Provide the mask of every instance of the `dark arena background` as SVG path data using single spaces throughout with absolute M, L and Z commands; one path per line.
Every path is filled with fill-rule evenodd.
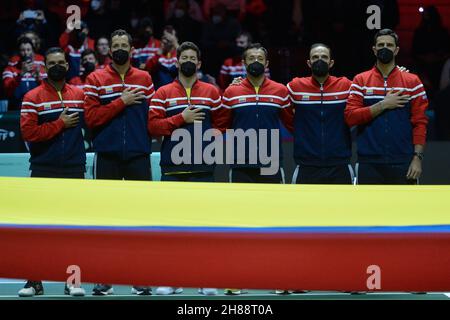
M 173 319 L 257 317 L 283 320 L 306 300 L 441 300 L 450 302 L 450 0 L 309 1 L 303 0 L 71 0 L 4 0 L 0 2 L 0 256 L 0 300 L 66 303 L 104 300 L 149 305 Z M 214 144 L 214 164 L 204 160 Z M 267 175 L 262 172 L 273 164 L 277 170 Z M 247 131 L 239 148 L 239 130 Z

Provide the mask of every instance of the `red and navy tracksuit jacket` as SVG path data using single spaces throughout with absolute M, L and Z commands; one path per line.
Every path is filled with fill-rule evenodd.
M 139 155 L 147 154 L 151 153 L 150 139 L 147 128 L 150 100 L 154 94 L 154 90 L 152 80 L 149 74 L 145 71 L 132 67 L 126 73 L 123 81 L 117 71 L 110 65 L 103 69 L 97 70 L 88 75 L 84 88 L 85 96 L 86 123 L 88 127 L 92 129 L 94 151 L 100 153 L 105 153 L 127 160 Z M 147 97 L 140 103 L 126 106 L 121 98 L 122 91 L 126 88 L 140 88 Z
M 351 82 L 350 80 L 344 77 L 329 76 L 322 85 L 312 77 L 294 78 L 287 86 L 289 90 L 291 101 L 295 109 L 294 118 L 294 157 L 296 164 L 300 164 L 314 166 L 333 166 L 350 163 L 351 153 L 351 141 L 350 128 L 345 124 L 344 112 Z
M 271 80 L 266 77 L 263 82 L 257 94 L 254 87 L 248 79 L 244 79 L 241 84 L 229 86 L 224 92 L 222 105 L 225 109 L 222 116 L 225 120 L 225 124 L 226 128 L 247 130 L 254 129 L 258 135 L 258 149 L 250 148 L 248 138 L 245 142 L 245 159 L 240 155 L 235 152 L 234 157 L 234 164 L 230 166 L 233 168 L 241 167 L 252 168 L 259 168 L 267 165 L 261 163 L 259 153 L 260 143 L 267 143 L 267 154 L 271 155 L 271 129 L 279 129 L 279 153 L 277 156 L 281 165 L 283 152 L 282 153 L 280 119 L 288 130 L 292 131 L 292 111 L 286 86 Z M 259 135 L 260 129 L 267 129 L 267 141 L 259 140 Z M 252 164 L 249 156 L 250 152 L 257 152 L 257 164 Z M 239 158 L 245 164 L 237 164 Z
M 204 132 L 209 129 L 214 128 L 222 130 L 223 126 L 221 121 L 223 121 L 220 115 L 221 105 L 221 98 L 218 89 L 213 85 L 198 80 L 192 85 L 190 98 L 187 97 L 186 90 L 178 79 L 171 83 L 160 88 L 156 92 L 151 102 L 149 122 L 148 126 L 151 136 L 163 136 L 163 141 L 161 147 L 161 159 L 160 164 L 163 173 L 186 172 L 212 172 L 214 169 L 214 165 L 206 164 L 202 158 L 201 163 L 194 165 L 194 139 L 202 139 Z M 177 165 L 172 162 L 171 156 L 172 150 L 179 141 L 171 141 L 172 132 L 178 128 L 182 128 L 189 131 L 191 139 L 191 150 L 190 163 Z M 194 134 L 194 124 L 185 124 L 182 112 L 190 105 L 196 108 L 201 108 L 205 115 L 205 119 L 201 122 L 202 126 L 201 138 Z M 204 149 L 209 143 L 202 140 L 202 155 Z
M 417 75 L 400 71 L 396 66 L 385 79 L 376 66 L 370 70 L 356 75 L 353 81 L 345 112 L 346 123 L 350 126 L 358 125 L 358 136 L 357 141 L 359 163 L 376 163 L 397 164 L 410 162 L 413 156 L 415 144 L 424 145 L 426 140 L 426 128 L 428 120 L 424 112 L 429 105 L 424 87 Z M 369 107 L 383 99 L 391 89 L 398 90 L 404 90 L 403 94 L 409 95 L 411 100 L 403 107 L 387 110 L 373 120 Z
M 84 172 L 86 159 L 82 129 L 84 123 L 83 119 L 84 107 L 84 94 L 82 90 L 69 84 L 65 84 L 61 92 L 62 101 L 54 87 L 44 80 L 41 85 L 27 93 L 24 97 L 22 104 L 20 121 L 22 138 L 29 143 L 30 157 L 30 170 L 41 170 L 46 172 L 61 173 L 71 173 Z M 69 108 L 69 113 L 79 112 L 80 122 L 76 127 L 65 129 L 63 120 L 58 118 L 65 107 Z

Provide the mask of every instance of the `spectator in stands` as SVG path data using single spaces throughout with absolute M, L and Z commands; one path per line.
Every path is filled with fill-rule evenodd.
M 161 46 L 161 42 L 154 37 L 154 29 L 152 21 L 149 17 L 144 17 L 140 22 L 140 28 L 138 34 L 140 45 L 136 47 L 132 56 L 132 60 L 133 66 L 137 67 L 140 69 L 145 69 L 145 65 L 148 60 L 153 58 L 158 52 Z
M 20 39 L 24 37 L 28 38 L 32 41 L 34 56 L 34 62 L 38 62 L 44 66 L 44 56 L 38 53 L 40 50 L 41 40 L 39 36 L 36 32 L 30 31 L 26 32 L 25 32 L 17 39 Z M 12 66 L 16 66 L 17 64 L 21 62 L 22 57 L 18 54 L 12 56 L 9 60 L 8 65 Z
M 19 107 L 25 94 L 39 85 L 42 79 L 46 77 L 46 75 L 42 61 L 36 61 L 35 58 L 33 43 L 28 37 L 21 37 L 18 42 L 19 55 L 18 56 L 20 60 L 13 65 L 8 65 L 3 72 L 3 78 L 5 91 L 7 96 L 10 100 L 10 109 L 14 109 Z
M 201 11 L 193 10 L 191 6 L 199 8 L 195 1 L 181 0 L 173 1 L 174 7 L 173 13 L 167 21 L 168 24 L 173 26 L 177 31 L 177 35 L 180 42 L 188 41 L 197 42 L 201 39 L 202 24 L 198 21 L 198 17 L 192 16 L 192 14 L 201 14 Z
M 36 5 L 30 3 L 25 10 L 21 12 L 19 17 L 16 23 L 16 34 L 21 34 L 27 31 L 32 31 L 37 32 L 44 35 L 47 27 L 47 22 L 43 10 L 39 10 Z
M 163 36 L 161 40 L 161 47 L 156 55 L 151 58 L 147 60 L 145 69 L 151 74 L 153 79 L 154 83 L 156 89 L 164 85 L 172 82 L 176 77 L 178 72 L 177 70 L 176 63 L 177 61 L 176 52 L 178 45 L 178 41 L 175 30 L 171 26 L 167 26 L 165 30 Z
M 165 20 L 167 21 L 174 17 L 181 17 L 187 15 L 191 17 L 194 20 L 198 22 L 204 22 L 204 19 L 201 7 L 200 6 L 197 1 L 193 0 L 189 0 L 183 1 L 188 6 L 184 7 L 180 7 L 180 1 L 176 0 L 165 0 L 164 12 L 165 14 Z
M 212 18 L 215 14 L 214 8 L 221 4 L 227 11 L 235 17 L 239 18 L 240 21 L 245 17 L 246 11 L 246 0 L 203 0 L 203 8 L 204 14 L 206 18 Z
M 98 64 L 98 68 L 102 69 L 109 65 L 112 61 L 109 54 L 110 47 L 109 45 L 109 41 L 106 37 L 102 36 L 103 37 L 98 38 L 96 42 L 95 49 L 96 47 L 96 56 Z
M 97 59 L 95 53 L 96 52 L 91 49 L 85 49 L 81 55 L 81 60 L 80 75 L 69 80 L 69 83 L 83 89 L 86 81 L 87 76 L 98 68 L 99 68 L 97 61 Z
M 59 42 L 60 46 L 68 55 L 69 70 L 67 74 L 67 79 L 71 80 L 70 79 L 79 75 L 80 70 L 81 58 L 81 54 L 86 48 L 94 49 L 94 40 L 89 37 L 89 30 L 87 25 L 85 22 L 81 22 L 81 29 L 72 29 L 74 30 L 67 29 L 60 35 Z
M 218 80 L 219 85 L 222 90 L 225 90 L 228 86 L 234 79 L 239 77 L 244 78 L 246 77 L 246 69 L 242 58 L 242 54 L 252 41 L 252 37 L 250 33 L 246 32 L 242 32 L 237 36 L 236 40 L 236 44 L 234 48 L 234 53 L 232 57 L 226 59 L 223 64 L 221 68 Z M 269 67 L 265 68 L 265 76 L 270 77 Z

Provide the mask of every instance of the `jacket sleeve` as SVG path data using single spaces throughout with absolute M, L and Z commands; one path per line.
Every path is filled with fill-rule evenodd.
M 281 96 L 284 100 L 280 114 L 280 118 L 283 124 L 290 133 L 294 133 L 294 110 L 290 100 L 289 92 L 286 87 L 282 92 Z
M 174 130 L 180 127 L 184 124 L 184 119 L 181 112 L 178 114 L 171 117 L 166 117 L 166 110 L 165 106 L 166 102 L 166 97 L 163 88 L 159 88 L 151 101 L 149 114 L 148 125 L 149 132 L 152 137 L 170 136 Z
M 214 87 L 213 93 L 212 93 L 210 98 L 213 100 L 212 104 L 211 115 L 212 127 L 219 130 L 220 132 L 224 133 L 228 127 L 228 111 L 222 104 L 222 98 L 219 92 L 219 89 L 215 88 Z
M 224 90 L 228 87 L 231 82 L 231 81 L 228 69 L 227 69 L 228 67 L 224 64 L 223 64 L 220 71 L 218 78 L 218 82 L 219 86 L 222 90 Z
M 4 71 L 2 76 L 3 80 L 4 87 L 7 97 L 12 97 L 14 94 L 14 92 L 19 85 L 20 83 L 20 74 L 14 75 L 14 68 L 7 66 Z
M 33 98 L 29 93 L 24 96 L 21 109 L 20 121 L 21 133 L 24 140 L 30 142 L 37 142 L 46 141 L 51 139 L 60 133 L 64 130 L 64 124 L 63 120 L 59 118 L 55 121 L 44 123 L 39 125 L 38 120 L 37 105 L 33 102 Z
M 426 93 L 423 85 L 417 77 L 414 86 L 414 90 L 411 95 L 411 121 L 413 129 L 413 145 L 424 145 L 426 141 L 426 137 L 427 129 L 428 119 L 425 112 L 428 107 L 428 101 Z
M 84 87 L 85 98 L 84 102 L 85 108 L 85 117 L 86 125 L 91 129 L 102 125 L 110 121 L 118 114 L 124 110 L 126 106 L 120 96 L 108 104 L 104 105 L 101 104 L 100 95 L 100 85 L 95 77 L 94 72 L 87 77 L 85 86 Z
M 348 126 L 351 127 L 357 125 L 361 125 L 370 122 L 373 118 L 371 113 L 370 108 L 364 106 L 364 95 L 362 87 L 363 85 L 361 80 L 358 74 L 354 79 L 351 85 L 346 107 L 344 113 L 345 120 Z
M 59 40 L 59 44 L 62 49 L 66 52 L 68 51 L 68 47 L 70 39 L 70 33 L 68 33 L 65 31 L 60 35 Z

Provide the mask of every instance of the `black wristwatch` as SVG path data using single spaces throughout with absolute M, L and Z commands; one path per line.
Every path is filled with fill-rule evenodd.
M 424 157 L 424 154 L 421 152 L 414 152 L 414 155 L 418 157 L 420 161 L 421 160 L 422 161 Z

